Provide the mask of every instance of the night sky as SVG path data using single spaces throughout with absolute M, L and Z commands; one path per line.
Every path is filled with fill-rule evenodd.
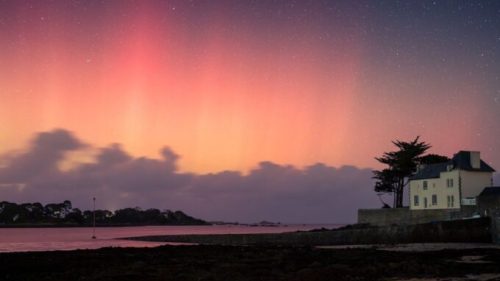
M 111 208 L 128 205 L 156 206 L 171 205 L 205 218 L 245 220 L 271 219 L 297 221 L 353 221 L 356 207 L 380 205 L 372 189 L 371 168 L 380 168 L 373 158 L 392 148 L 391 139 L 411 140 L 417 136 L 433 145 L 430 152 L 451 156 L 459 150 L 477 150 L 491 166 L 500 170 L 500 1 L 52 1 L 0 0 L 0 157 L 0 194 L 3 199 L 22 201 L 53 201 L 69 199 L 84 207 L 93 195 L 100 197 L 103 207 Z M 132 173 L 130 181 L 114 181 L 123 172 Z M 300 211 L 300 215 L 290 218 L 291 209 Z

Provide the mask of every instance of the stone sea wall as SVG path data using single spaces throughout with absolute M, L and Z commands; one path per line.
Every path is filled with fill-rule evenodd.
M 478 213 L 476 208 L 473 206 L 462 206 L 462 209 L 439 209 L 431 210 L 433 209 L 421 210 L 411 210 L 408 208 L 398 208 L 376 209 L 358 209 L 358 224 L 368 224 L 376 226 L 387 226 L 396 224 L 399 225 L 408 225 L 442 221 L 456 220 L 464 218 L 469 218 Z
M 491 225 L 492 241 L 497 244 L 500 244 L 500 210 L 495 210 L 491 212 Z

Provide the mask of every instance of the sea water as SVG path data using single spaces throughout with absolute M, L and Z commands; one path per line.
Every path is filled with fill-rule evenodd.
M 148 226 L 126 227 L 97 227 L 95 230 L 96 239 L 92 239 L 93 231 L 92 227 L 44 228 L 0 228 L 0 252 L 50 251 L 59 250 L 96 249 L 106 247 L 152 247 L 169 244 L 177 245 L 174 243 L 146 242 L 121 239 L 120 238 L 130 237 L 160 235 L 201 234 L 241 234 L 264 233 L 278 233 L 298 231 L 304 231 L 321 228 L 335 228 L 341 225 L 316 225 L 302 224 L 299 225 L 257 226 L 235 225 L 186 226 Z

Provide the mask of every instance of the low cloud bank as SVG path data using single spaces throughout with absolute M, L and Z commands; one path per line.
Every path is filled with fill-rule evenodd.
M 173 209 L 181 209 L 194 216 L 209 220 L 252 222 L 263 220 L 278 221 L 288 223 L 355 222 L 358 208 L 375 208 L 381 205 L 372 188 L 373 184 L 371 170 L 347 166 L 336 168 L 320 163 L 302 168 L 286 165 L 282 165 L 267 161 L 260 163 L 246 175 L 236 171 L 225 171 L 207 174 L 185 173 L 178 171 L 177 164 L 179 157 L 173 150 L 167 147 L 160 149 L 160 159 L 130 156 L 119 144 L 113 144 L 99 149 L 94 163 L 81 164 L 69 170 L 60 170 L 57 164 L 64 160 L 67 153 L 89 146 L 68 131 L 59 129 L 36 134 L 26 151 L 19 153 L 12 153 L 0 156 L 0 195 L 3 200 L 22 202 L 58 202 L 66 199 L 72 201 L 74 206 L 89 209 L 93 196 L 97 197 L 98 204 L 103 208 L 111 209 L 134 206 L 146 208 Z

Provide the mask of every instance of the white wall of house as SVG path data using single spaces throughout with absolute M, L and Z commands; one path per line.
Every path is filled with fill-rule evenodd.
M 492 172 L 464 171 L 460 171 L 462 195 L 463 198 L 468 197 L 474 197 L 478 196 L 485 187 L 492 186 Z
M 410 209 L 420 210 L 421 209 L 456 209 L 460 208 L 459 172 L 456 170 L 446 172 L 442 172 L 438 178 L 415 180 L 410 181 L 409 185 L 410 203 Z
M 492 173 L 488 172 L 467 171 L 459 170 L 454 170 L 446 172 L 442 172 L 439 178 L 423 179 L 410 181 L 409 185 L 410 203 L 410 209 L 456 209 L 460 208 L 461 198 L 476 197 L 486 187 L 492 185 Z M 424 187 L 426 181 L 427 188 Z

